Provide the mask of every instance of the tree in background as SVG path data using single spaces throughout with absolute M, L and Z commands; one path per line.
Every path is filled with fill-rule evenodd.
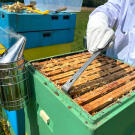
M 83 6 L 90 7 L 96 7 L 105 3 L 106 2 L 108 1 L 106 0 L 83 0 Z

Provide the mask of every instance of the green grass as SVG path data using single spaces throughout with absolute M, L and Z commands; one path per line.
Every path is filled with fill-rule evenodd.
M 83 11 L 79 13 L 77 13 L 77 17 L 76 24 L 75 33 L 74 42 L 70 44 L 72 44 L 72 50 L 70 51 L 75 51 L 84 49 L 83 48 L 83 38 L 86 34 L 87 25 L 88 21 L 89 15 L 91 12 L 92 11 Z

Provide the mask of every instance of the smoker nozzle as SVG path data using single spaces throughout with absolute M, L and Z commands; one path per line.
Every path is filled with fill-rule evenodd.
M 26 38 L 22 36 L 23 37 L 19 38 L 19 40 L 6 51 L 4 52 L 0 58 L 0 63 L 7 63 L 14 62 L 18 60 L 23 57 L 23 54 L 26 42 Z

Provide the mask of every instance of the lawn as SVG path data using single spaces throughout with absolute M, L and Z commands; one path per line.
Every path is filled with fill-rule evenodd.
M 80 50 L 83 49 L 83 38 L 86 34 L 86 30 L 88 21 L 89 13 L 90 15 L 91 11 L 83 11 L 79 13 L 77 13 L 77 17 L 76 24 L 75 33 L 74 42 L 70 44 L 72 44 L 72 51 Z

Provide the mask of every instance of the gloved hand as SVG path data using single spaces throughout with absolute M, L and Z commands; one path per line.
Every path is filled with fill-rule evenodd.
M 108 40 L 109 42 L 112 38 L 112 40 L 109 45 L 109 47 L 110 45 L 111 47 L 114 42 L 114 31 L 110 28 L 109 28 L 108 24 L 108 20 L 107 16 L 103 13 L 102 12 L 98 12 L 94 14 L 95 15 L 90 16 L 87 28 L 87 47 L 89 52 L 92 53 L 93 53 L 99 50 L 99 49 L 103 49 L 107 44 L 108 46 Z

